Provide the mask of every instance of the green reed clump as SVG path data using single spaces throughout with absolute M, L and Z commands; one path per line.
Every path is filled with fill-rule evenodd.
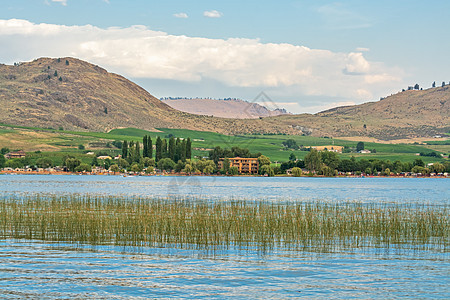
M 220 250 L 229 248 L 266 250 L 275 249 L 324 249 L 367 247 L 394 247 L 408 245 L 415 248 L 437 248 L 446 251 L 448 246 L 449 228 L 448 207 L 441 207 L 385 204 L 381 205 L 353 203 L 277 203 L 262 201 L 222 201 L 210 202 L 192 199 L 153 199 L 110 197 L 83 195 L 72 195 L 68 196 L 44 196 L 12 197 L 0 200 L 0 238 L 35 239 L 60 242 L 85 243 L 94 245 L 107 244 L 126 246 L 145 246 L 191 248 Z

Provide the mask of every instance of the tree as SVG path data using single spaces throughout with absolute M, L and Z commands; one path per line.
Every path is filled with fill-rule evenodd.
M 414 88 L 415 90 L 419 90 L 419 85 L 417 84 L 415 84 Z
M 156 140 L 156 146 L 155 161 L 158 162 L 162 157 L 162 141 L 160 137 L 158 136 Z
M 69 61 L 67 59 L 65 63 L 67 65 L 69 65 Z
M 137 141 L 134 146 L 133 149 L 135 151 L 131 151 L 131 161 L 137 163 L 139 162 L 141 158 L 140 153 L 140 143 Z
M 146 168 L 145 171 L 146 174 L 149 174 L 154 172 L 154 167 L 152 166 L 150 166 Z
M 109 169 L 109 168 L 111 165 L 111 161 L 108 157 L 108 159 L 105 159 L 104 162 L 104 167 L 105 169 Z
M 173 170 L 175 166 L 175 162 L 169 158 L 164 158 L 160 160 L 159 160 L 157 164 L 158 165 L 158 169 L 162 170 L 169 171 Z
M 115 173 L 114 174 L 114 176 L 116 172 L 119 172 L 119 168 L 117 164 L 114 164 L 110 166 L 109 170 Z
M 212 174 L 214 171 L 214 167 L 210 165 L 208 165 L 204 168 L 203 173 L 206 174 Z
M 143 140 L 143 155 L 141 155 L 145 158 L 148 157 L 148 146 L 147 137 L 148 139 L 147 135 L 144 135 Z
M 301 168 L 295 167 L 293 168 L 292 169 L 292 176 L 296 177 L 300 177 L 302 175 L 302 171 Z
M 187 148 L 186 140 L 183 139 L 181 142 L 180 149 L 180 160 L 184 162 L 186 161 L 186 153 L 187 149 L 186 146 Z
M 315 172 L 320 171 L 322 167 L 322 163 L 319 152 L 315 149 L 311 149 L 311 151 L 305 156 L 305 160 L 304 158 L 306 168 L 310 171 L 314 171 Z
M 10 152 L 10 149 L 6 147 L 2 147 L 4 148 L 1 148 L 0 153 L 1 154 L 3 155 Z
M 324 166 L 321 171 L 324 176 L 329 177 L 335 176 L 337 171 L 336 170 L 331 168 L 328 166 Z
M 131 171 L 135 173 L 138 173 L 142 171 L 142 166 L 141 168 L 140 164 L 136 163 L 133 163 L 132 167 L 131 165 Z
M 228 172 L 229 175 L 238 175 L 239 172 L 237 167 L 233 166 L 232 168 L 231 166 Z
M 82 163 L 78 165 L 74 170 L 77 172 L 91 172 L 91 166 L 85 163 Z
M 57 71 L 55 69 L 54 76 L 55 77 L 59 76 L 58 75 Z
M 260 167 L 266 165 L 270 165 L 271 161 L 270 160 L 267 156 L 262 155 L 258 157 L 258 160 Z
M 184 168 L 184 172 L 187 173 L 191 173 L 195 170 L 194 169 L 191 164 L 186 164 Z
M 187 138 L 186 147 L 186 159 L 191 159 L 192 153 L 192 146 L 190 138 Z
M 152 140 L 150 136 L 148 136 L 147 141 L 148 146 L 147 144 L 148 152 L 148 157 L 151 158 L 153 157 L 153 144 Z
M 296 150 L 300 148 L 299 147 L 296 142 L 296 141 L 292 139 L 289 139 L 287 140 L 283 142 L 282 141 L 282 145 L 288 149 L 292 149 Z
M 81 144 L 79 146 L 78 144 L 78 149 L 81 150 L 85 150 L 85 146 Z
M 98 166 L 98 163 L 97 156 L 94 156 L 91 163 L 91 166 Z
M 70 171 L 75 171 L 75 168 L 79 166 L 81 163 L 80 159 L 74 158 L 67 158 L 65 162 L 65 164 Z
M 128 144 L 126 140 L 124 140 L 122 144 L 122 158 L 125 159 L 127 158 L 128 154 Z
M 268 175 L 270 177 L 274 176 L 274 172 L 272 168 L 271 169 L 270 165 L 263 165 L 260 169 L 260 171 L 259 169 L 261 175 Z
M 164 158 L 168 158 L 168 148 L 167 141 L 168 140 L 164 139 L 162 141 L 162 157 Z
M 358 142 L 356 147 L 356 151 L 358 152 L 362 150 L 364 150 L 364 142 Z
M 432 165 L 431 170 L 435 173 L 440 173 L 444 172 L 445 168 L 443 164 L 437 162 Z
M 150 166 L 154 167 L 155 165 L 155 161 L 152 159 L 148 157 L 144 157 L 141 161 L 142 164 L 146 167 Z
M 40 168 L 48 168 L 52 166 L 53 166 L 53 161 L 51 159 L 47 158 L 40 158 L 36 160 L 36 166 Z M 0 159 L 1 161 L 1 157 L 0 155 Z M 0 166 L 1 168 L 1 163 Z
M 118 164 L 120 168 L 125 169 L 129 167 L 129 165 L 128 161 L 122 158 L 121 157 L 118 161 Z
M 432 88 L 435 88 L 436 87 L 436 83 L 435 80 L 432 84 Z
M 168 145 L 168 158 L 169 158 L 174 161 L 175 161 L 175 139 L 172 135 L 172 137 L 170 137 Z
M 329 167 L 333 170 L 337 169 L 339 164 L 340 160 L 336 152 L 326 151 L 324 151 L 320 153 L 321 160 L 325 165 Z
M 227 158 L 225 158 L 223 162 L 223 170 L 225 174 L 228 173 L 228 172 L 230 168 L 230 160 Z
M 297 158 L 293 152 L 292 152 L 289 157 L 289 161 L 296 161 L 297 159 Z
M 445 82 L 443 80 L 442 85 L 443 88 L 445 86 Z
M 6 161 L 6 160 L 3 154 L 0 154 L 0 169 L 5 167 Z
M 418 158 L 416 159 L 415 159 L 413 163 L 413 167 L 416 166 L 424 167 L 425 165 L 425 164 L 422 159 Z

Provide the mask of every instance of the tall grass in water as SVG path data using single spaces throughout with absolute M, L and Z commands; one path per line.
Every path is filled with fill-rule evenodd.
M 287 249 L 291 250 L 312 249 L 332 250 L 337 248 L 374 247 L 396 247 L 431 248 L 447 251 L 449 242 L 449 224 L 448 207 L 435 208 L 424 206 L 419 207 L 411 205 L 340 203 L 283 203 L 239 201 L 212 202 L 174 199 L 134 199 L 83 195 L 47 196 L 12 197 L 0 200 L 0 238 L 29 239 L 75 243 L 85 243 L 94 245 L 107 244 L 126 246 L 140 246 L 194 248 L 215 250 L 228 249 L 257 249 L 263 251 L 274 249 Z

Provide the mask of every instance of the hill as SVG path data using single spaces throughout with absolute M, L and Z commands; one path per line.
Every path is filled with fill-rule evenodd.
M 257 103 L 252 103 L 238 99 L 222 99 L 200 98 L 164 98 L 162 101 L 173 108 L 185 112 L 200 115 L 211 115 L 217 117 L 225 118 L 248 119 L 253 119 L 261 117 L 266 117 L 282 115 L 289 113 L 284 109 L 279 109 L 271 110 Z
M 48 58 L 41 58 L 33 61 L 12 66 L 0 65 L 0 123 L 46 128 L 107 132 L 115 128 L 131 127 L 154 131 L 160 128 L 185 129 L 214 132 L 231 135 L 242 134 L 283 134 L 340 137 L 349 137 L 357 140 L 364 136 L 383 140 L 404 139 L 446 134 L 450 129 L 450 87 L 448 86 L 419 91 L 406 91 L 386 98 L 380 101 L 345 107 L 340 107 L 315 114 L 284 115 L 254 119 L 233 119 L 191 114 L 179 111 L 164 103 L 139 86 L 119 75 L 110 73 L 98 66 L 73 58 L 52 59 Z
M 210 131 L 230 134 L 239 133 L 266 132 L 299 133 L 295 129 L 289 128 L 280 123 L 267 124 L 263 127 L 255 120 L 236 120 L 194 115 L 178 111 L 165 104 L 139 86 L 119 75 L 111 73 L 100 67 L 74 58 L 63 58 L 57 59 L 41 58 L 36 60 L 11 66 L 7 65 L 0 65 L 0 104 L 2 108 L 0 112 L 0 123 L 47 128 L 95 131 L 108 131 L 115 128 L 128 127 L 134 127 L 149 130 L 156 130 L 156 128 L 177 128 Z
M 382 140 L 407 139 L 421 137 L 431 137 L 435 135 L 443 135 L 450 132 L 450 86 L 445 86 L 423 90 L 411 90 L 398 93 L 376 102 L 370 102 L 359 105 L 339 107 L 328 110 L 312 115 L 298 115 L 281 117 L 280 121 L 295 127 L 309 127 L 312 135 L 319 136 L 323 135 L 339 137 L 372 137 Z

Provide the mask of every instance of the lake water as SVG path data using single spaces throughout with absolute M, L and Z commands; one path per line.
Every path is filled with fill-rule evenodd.
M 340 299 L 407 298 L 450 299 L 450 262 L 448 249 L 414 250 L 376 248 L 343 249 L 328 253 L 284 251 L 278 250 L 265 255 L 251 251 L 226 250 L 213 254 L 198 250 L 185 250 L 173 248 L 130 248 L 61 244 L 23 240 L 0 240 L 0 298 L 30 298 L 65 299 L 69 298 L 126 299 L 165 298 L 242 299 L 246 298 L 263 299 L 271 298 Z M 92 193 L 106 195 L 147 196 L 165 197 L 170 196 L 191 196 L 212 199 L 261 199 L 277 201 L 355 201 L 379 203 L 424 203 L 429 205 L 448 206 L 450 197 L 448 179 L 334 178 L 274 178 L 252 177 L 154 177 L 84 176 L 52 176 L 5 175 L 0 177 L 0 191 L 3 195 L 45 193 Z
M 384 202 L 421 203 L 441 205 L 450 203 L 450 180 L 442 178 L 337 178 L 249 177 L 185 176 L 152 176 L 138 177 L 59 175 L 2 175 L 0 179 L 0 190 L 4 193 L 84 193 L 108 195 L 140 196 L 144 197 L 151 196 L 163 197 L 172 196 L 187 196 L 214 199 L 230 199 L 234 198 L 247 199 L 319 201 L 355 201 L 380 203 Z

